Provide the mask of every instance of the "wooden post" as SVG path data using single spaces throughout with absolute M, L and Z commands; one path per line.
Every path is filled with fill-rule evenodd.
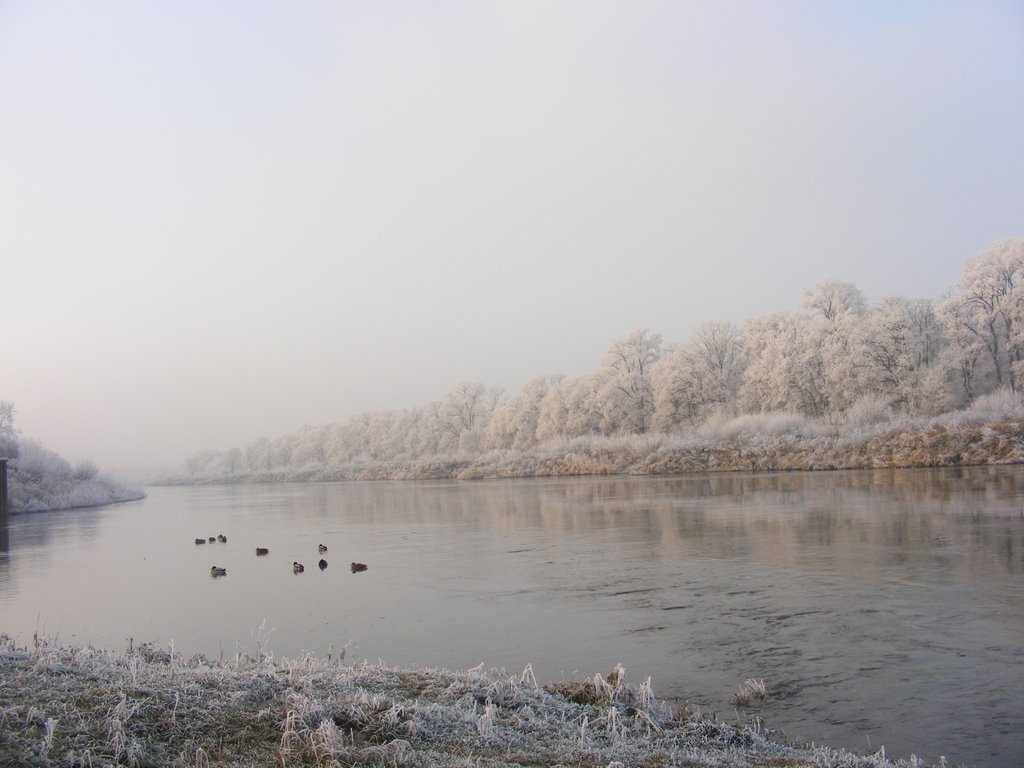
M 5 523 L 8 515 L 8 494 L 7 471 L 7 465 L 8 459 L 4 458 L 0 458 L 0 523 Z

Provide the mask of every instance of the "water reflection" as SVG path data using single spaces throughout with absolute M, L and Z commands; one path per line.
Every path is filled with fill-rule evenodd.
M 983 578 L 994 569 L 1005 574 L 1024 574 L 1024 548 L 1021 544 L 1020 472 L 1000 474 L 986 467 L 969 474 L 966 469 L 904 472 L 726 476 L 707 478 L 528 481 L 464 484 L 460 483 L 356 485 L 346 490 L 344 514 L 368 525 L 400 518 L 415 526 L 442 521 L 456 527 L 486 527 L 509 532 L 540 529 L 549 533 L 576 536 L 599 534 L 650 542 L 653 554 L 664 557 L 700 555 L 727 558 L 744 554 L 775 565 L 800 563 L 819 548 L 861 549 L 877 563 L 926 565 L 961 547 L 968 560 L 957 565 Z M 316 505 L 326 517 L 337 512 L 326 498 L 331 486 L 319 486 Z M 991 485 L 977 476 L 992 475 Z

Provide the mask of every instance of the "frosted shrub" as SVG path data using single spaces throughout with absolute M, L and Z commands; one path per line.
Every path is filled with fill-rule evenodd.
M 838 438 L 840 445 L 847 445 L 864 442 L 886 431 L 897 429 L 902 425 L 909 426 L 905 418 L 898 423 L 890 406 L 885 399 L 874 395 L 866 395 L 856 401 L 826 433 Z
M 715 416 L 699 428 L 698 434 L 707 440 L 734 440 L 741 436 L 761 436 L 791 434 L 799 436 L 806 431 L 808 423 L 807 418 L 800 414 L 780 411 L 771 411 L 758 413 L 746 414 L 726 420 Z
M 74 470 L 74 477 L 79 480 L 91 480 L 96 478 L 99 472 L 98 468 L 93 462 L 86 460 L 81 460 L 76 463 Z
M 992 423 L 1024 420 L 1024 401 L 1019 393 L 1014 392 L 1007 388 L 1002 388 L 992 393 L 978 397 L 966 410 L 964 415 L 968 423 Z
M 35 440 L 23 440 L 20 444 L 20 454 L 14 463 L 14 468 L 19 473 L 23 472 L 32 477 L 38 477 L 50 476 L 56 478 L 67 478 L 73 475 L 71 464 L 56 453 L 45 448 Z
M 42 453 L 29 451 L 29 466 L 17 465 L 9 478 L 9 499 L 12 512 L 30 512 L 94 506 L 143 498 L 144 494 L 141 489 L 121 486 L 105 478 L 83 479 L 77 478 L 63 459 L 44 449 Z
M 888 422 L 892 416 L 892 411 L 887 401 L 874 395 L 865 395 L 856 401 L 844 414 L 843 425 L 846 430 L 858 431 L 868 427 Z

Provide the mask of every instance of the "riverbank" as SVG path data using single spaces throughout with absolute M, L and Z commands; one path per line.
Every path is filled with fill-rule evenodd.
M 22 472 L 11 475 L 9 482 L 9 498 L 10 510 L 12 514 L 83 508 L 143 499 L 146 495 L 140 488 L 128 487 L 107 478 L 92 478 L 84 479 L 71 476 L 35 476 Z
M 729 724 L 656 700 L 649 681 L 630 685 L 620 667 L 608 675 L 541 687 L 529 668 L 517 674 L 479 668 L 461 672 L 427 669 L 398 669 L 376 664 L 347 664 L 343 659 L 247 657 L 212 662 L 200 656 L 187 660 L 166 650 L 142 645 L 120 654 L 89 648 L 56 647 L 40 641 L 34 648 L 18 648 L 7 636 L 0 636 L 0 764 L 28 766 L 93 766 L 115 764 L 134 766 L 346 766 L 350 765 L 433 766 L 703 766 L 707 768 L 783 766 L 829 768 L 920 768 L 919 761 L 887 760 L 883 751 L 867 757 L 821 747 L 792 747 L 773 741 L 754 724 Z
M 156 484 L 193 484 L 247 482 L 320 482 L 360 480 L 486 479 L 625 474 L 632 475 L 697 474 L 719 472 L 819 471 L 845 469 L 920 468 L 1024 463 L 1024 420 L 978 422 L 963 418 L 878 426 L 852 434 L 823 434 L 801 422 L 762 420 L 752 426 L 739 422 L 726 429 L 683 436 L 655 434 L 580 438 L 531 450 L 505 450 L 453 457 L 431 457 L 409 460 L 284 463 L 275 467 L 175 475 Z

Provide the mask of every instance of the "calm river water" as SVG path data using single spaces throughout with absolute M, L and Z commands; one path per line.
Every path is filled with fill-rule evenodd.
M 659 697 L 683 699 L 726 720 L 738 717 L 729 699 L 746 678 L 765 679 L 770 698 L 738 715 L 758 718 L 790 740 L 917 757 L 996 768 L 1024 766 L 1024 467 L 659 478 L 583 478 L 499 481 L 303 484 L 150 488 L 144 501 L 87 510 L 15 516 L 0 534 L 0 629 L 26 644 L 36 631 L 63 642 L 125 649 L 130 641 L 149 641 L 214 658 L 265 647 L 278 656 L 346 652 L 346 659 L 463 669 L 482 663 L 517 673 L 529 662 L 543 680 L 607 673 L 619 661 L 634 684 L 651 675 Z M 197 545 L 193 539 L 224 533 L 228 542 Z M 327 545 L 327 570 L 317 569 L 319 543 Z M 226 567 L 227 577 L 211 579 L 210 565 Z M 366 562 L 366 572 L 351 573 L 350 561 Z M 305 573 L 292 574 L 294 560 L 305 563 Z M 270 555 L 256 558 L 255 547 L 269 547 Z

